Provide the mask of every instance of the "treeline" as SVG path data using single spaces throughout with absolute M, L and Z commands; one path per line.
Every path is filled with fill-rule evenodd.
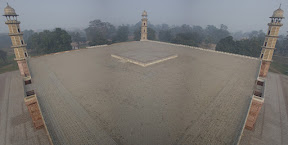
M 210 49 L 214 49 L 227 52 L 256 57 L 260 56 L 261 47 L 263 44 L 265 37 L 265 33 L 262 31 L 255 31 L 243 33 L 244 32 L 237 32 L 233 33 L 228 31 L 228 27 L 226 25 L 222 24 L 218 27 L 211 25 L 205 27 L 197 26 L 192 26 L 185 24 L 178 26 L 169 26 L 168 24 L 154 25 L 148 21 L 148 40 L 156 40 L 199 47 L 206 47 Z M 36 33 L 31 30 L 24 30 L 24 41 L 28 44 L 27 48 L 30 54 L 35 55 L 40 55 L 49 53 L 53 53 L 61 51 L 72 50 L 71 42 L 76 43 L 78 46 L 82 44 L 85 48 L 86 44 L 91 46 L 95 45 L 110 44 L 120 42 L 140 40 L 141 32 L 141 21 L 133 25 L 125 25 L 115 26 L 108 22 L 103 22 L 100 20 L 94 20 L 89 22 L 89 26 L 84 30 L 66 31 L 60 28 L 57 28 L 51 31 L 47 30 Z M 284 55 L 288 56 L 288 43 L 284 36 L 280 36 L 276 46 L 277 48 L 276 53 L 280 55 Z M 0 48 L 6 47 L 10 47 L 11 43 L 9 36 L 6 34 L 4 35 L 0 35 Z M 2 53 L 2 58 L 4 58 L 4 53 Z
M 156 40 L 173 43 L 200 47 L 217 46 L 209 49 L 215 49 L 219 51 L 223 51 L 227 52 L 256 57 L 259 57 L 265 37 L 265 33 L 261 30 L 242 33 L 241 31 L 233 33 L 229 32 L 226 25 L 222 24 L 218 27 L 213 25 L 209 25 L 204 28 L 200 26 L 192 26 L 184 24 L 181 26 L 169 26 L 168 24 L 154 25 L 148 21 L 148 40 Z M 94 45 L 109 44 L 117 42 L 122 42 L 132 40 L 140 40 L 141 31 L 141 21 L 140 21 L 134 25 L 124 25 L 116 27 L 108 22 L 103 22 L 100 20 L 91 21 L 89 27 L 85 29 L 87 40 L 89 41 L 89 45 Z M 288 56 L 288 45 L 284 35 L 280 35 L 276 46 L 277 50 L 274 52 L 278 55 L 284 55 Z
M 251 31 L 253 32 L 242 34 L 242 35 L 241 39 L 238 40 L 233 38 L 232 36 L 229 36 L 220 40 L 217 44 L 216 49 L 218 51 L 222 51 L 232 53 L 249 56 L 255 57 L 259 57 L 261 52 L 261 47 L 264 42 L 265 38 L 265 33 L 262 31 Z
M 71 44 L 71 37 L 66 31 L 61 29 L 62 28 L 57 28 L 52 31 L 46 30 L 42 31 L 44 32 L 36 33 L 31 33 L 31 35 L 26 38 L 27 40 L 27 48 L 30 52 L 30 54 L 35 55 L 39 55 L 53 53 L 61 51 L 65 51 L 70 50 L 72 49 Z
M 237 39 L 236 39 L 231 36 L 229 36 L 225 38 L 220 40 L 217 44 L 216 49 L 217 51 L 221 51 L 238 54 L 255 57 L 259 57 L 265 40 L 265 33 L 262 31 L 253 31 L 249 33 L 242 33 L 242 39 L 239 39 L 240 37 L 239 33 L 235 35 L 235 32 L 234 34 Z M 276 44 L 276 48 L 274 56 L 275 55 L 288 57 L 288 36 L 280 35 Z
M 216 44 L 221 39 L 226 37 L 230 35 L 228 31 L 228 27 L 222 24 L 219 29 L 213 25 L 208 25 L 205 29 L 200 26 L 190 26 L 185 24 L 181 26 L 170 26 L 166 24 L 158 25 L 153 25 L 148 21 L 148 36 L 147 36 L 149 40 L 158 40 L 168 42 L 183 44 L 195 46 L 198 46 L 202 44 L 212 43 Z M 118 42 L 122 42 L 130 40 L 140 40 L 141 32 L 141 22 L 139 22 L 134 25 L 122 25 L 117 28 L 108 22 L 103 22 L 100 20 L 94 20 L 89 23 L 89 27 L 85 29 L 86 35 L 90 45 L 97 45 L 113 43 Z

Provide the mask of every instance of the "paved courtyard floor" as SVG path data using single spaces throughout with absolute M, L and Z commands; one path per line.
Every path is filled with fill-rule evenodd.
M 257 61 L 244 60 L 244 58 L 232 59 L 226 54 L 219 54 L 197 50 L 192 51 L 187 48 L 176 47 L 179 51 L 168 45 L 156 45 L 149 42 L 143 47 L 147 49 L 157 46 L 159 52 L 146 58 L 142 54 L 140 59 L 148 59 L 158 57 L 161 50 L 167 51 L 163 55 L 177 54 L 179 57 L 144 68 L 134 64 L 121 61 L 110 56 L 113 54 L 133 54 L 128 50 L 134 47 L 139 47 L 141 43 L 126 43 L 99 48 L 89 49 L 40 57 L 30 59 L 33 84 L 25 87 L 29 90 L 35 89 L 46 122 L 54 144 L 164 144 L 236 144 L 243 123 L 243 119 L 246 115 L 252 91 L 243 91 L 253 86 L 254 79 L 252 70 L 258 65 Z M 35 130 L 24 102 L 24 90 L 22 81 L 18 71 L 0 74 L 0 145 L 50 144 L 44 129 Z M 244 145 L 249 144 L 253 145 L 262 144 L 288 144 L 288 104 L 288 77 L 269 72 L 266 83 L 265 101 L 253 131 L 245 130 L 240 143 Z M 243 68 L 231 65 L 231 63 L 238 64 L 246 64 Z M 126 57 L 140 58 L 130 55 Z M 248 80 L 239 79 L 243 77 Z
M 37 130 L 33 128 L 32 120 L 26 107 L 24 103 L 24 93 L 23 82 L 19 71 L 11 72 L 0 74 L 0 145 L 48 145 L 49 143 L 48 138 L 44 129 Z
M 269 73 L 267 78 L 265 90 L 265 101 L 263 106 L 258 117 L 254 130 L 250 131 L 245 129 L 240 144 L 243 145 L 287 145 L 288 143 L 288 110 L 287 112 L 288 106 L 288 76 L 285 76 L 273 73 Z
M 249 105 L 259 65 L 259 60 L 249 58 L 173 45 L 153 42 L 127 42 L 94 48 L 55 54 L 33 58 L 29 60 L 33 84 L 28 86 L 29 90 L 35 89 L 48 129 L 55 144 L 123 144 L 127 145 L 142 144 L 156 145 L 163 144 L 233 144 L 237 143 Z M 176 54 L 179 57 L 144 67 L 111 57 L 112 54 L 117 54 L 142 61 L 148 61 Z

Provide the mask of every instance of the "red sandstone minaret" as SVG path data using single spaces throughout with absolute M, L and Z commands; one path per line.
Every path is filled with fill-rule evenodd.
M 261 56 L 260 54 L 261 64 L 259 74 L 257 79 L 256 82 L 252 99 L 248 116 L 246 122 L 245 126 L 246 128 L 251 130 L 253 129 L 259 113 L 261 109 L 264 102 L 265 95 L 264 93 L 265 85 L 265 81 L 272 59 L 279 33 L 280 28 L 283 24 L 281 22 L 284 18 L 283 16 L 284 12 L 281 8 L 281 4 L 280 7 L 276 10 L 275 10 L 273 14 L 270 18 L 271 18 L 271 22 L 267 24 L 269 26 L 264 43 L 262 47 Z
M 28 65 L 28 54 L 26 49 L 26 45 L 23 39 L 23 31 L 22 33 L 19 24 L 20 26 L 20 21 L 16 20 L 18 15 L 14 12 L 16 11 L 11 7 L 10 7 L 7 2 L 7 6 L 4 10 L 4 15 L 2 16 L 5 16 L 7 20 L 4 24 L 7 24 L 9 28 L 9 35 L 11 39 L 12 43 L 12 48 L 14 48 L 15 58 L 16 62 L 17 61 L 21 76 L 22 76 L 25 83 L 25 85 L 31 84 L 31 77 Z M 32 89 L 31 91 L 27 91 L 24 100 L 29 112 L 33 122 L 34 126 L 36 129 L 44 127 L 44 121 L 35 92 Z
M 31 83 L 31 77 L 29 69 L 27 62 L 28 54 L 26 48 L 27 45 L 25 43 L 23 37 L 23 31 L 22 33 L 19 24 L 20 26 L 20 21 L 17 20 L 17 16 L 18 16 L 15 12 L 15 10 L 8 5 L 8 2 L 7 5 L 5 9 L 4 10 L 4 15 L 2 16 L 5 16 L 7 20 L 7 21 L 4 23 L 8 25 L 9 31 L 9 35 L 11 39 L 12 43 L 12 48 L 14 48 L 15 58 L 16 62 L 17 61 L 21 76 L 22 76 L 26 84 L 27 83 Z

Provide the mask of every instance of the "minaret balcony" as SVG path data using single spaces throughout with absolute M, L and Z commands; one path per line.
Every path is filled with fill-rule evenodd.
M 20 24 L 20 21 L 14 20 L 9 20 L 4 23 L 6 24 Z
M 279 23 L 268 23 L 268 26 L 281 26 L 279 27 L 283 26 L 283 24 L 278 22 Z
M 25 33 L 21 32 L 19 33 L 10 33 L 7 35 L 11 36 L 15 36 L 22 35 Z
M 15 61 L 19 61 L 27 59 L 24 57 L 20 57 L 22 58 L 14 58 Z
M 266 59 L 262 59 L 262 61 L 271 62 L 273 62 L 273 60 Z
M 25 44 L 21 45 L 11 46 L 11 48 L 15 48 L 26 47 L 27 45 L 28 44 Z
M 265 46 L 260 47 L 266 49 L 277 49 L 274 47 L 275 48 Z
M 279 36 L 277 35 L 265 35 L 265 37 L 270 37 L 279 38 Z

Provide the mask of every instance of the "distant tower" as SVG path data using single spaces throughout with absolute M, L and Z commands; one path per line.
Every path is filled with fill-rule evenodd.
M 269 28 L 265 39 L 263 47 L 262 46 L 261 56 L 260 56 L 262 60 L 261 65 L 261 69 L 259 75 L 260 77 L 265 78 L 269 70 L 270 65 L 272 61 L 273 54 L 275 49 L 275 47 L 278 37 L 280 27 L 283 25 L 281 22 L 284 18 L 283 16 L 284 12 L 281 8 L 281 4 L 279 8 L 280 9 L 275 10 L 271 18 L 271 22 L 269 23 L 268 24 Z
M 140 41 L 143 41 L 148 40 L 147 37 L 147 21 L 148 21 L 147 17 L 147 13 L 144 9 L 144 12 L 142 14 L 142 18 L 141 33 L 141 37 Z
M 11 39 L 12 43 L 12 48 L 14 48 L 15 58 L 16 62 L 17 60 L 18 65 L 21 75 L 26 83 L 31 83 L 31 78 L 27 62 L 28 54 L 26 48 L 27 45 L 25 43 L 23 39 L 23 32 L 21 32 L 20 25 L 19 27 L 20 21 L 17 21 L 17 16 L 18 16 L 15 12 L 15 10 L 8 5 L 8 2 L 7 5 L 5 9 L 4 10 L 4 15 L 2 16 L 5 16 L 7 20 L 7 21 L 4 23 L 8 25 L 9 31 L 9 35 Z

